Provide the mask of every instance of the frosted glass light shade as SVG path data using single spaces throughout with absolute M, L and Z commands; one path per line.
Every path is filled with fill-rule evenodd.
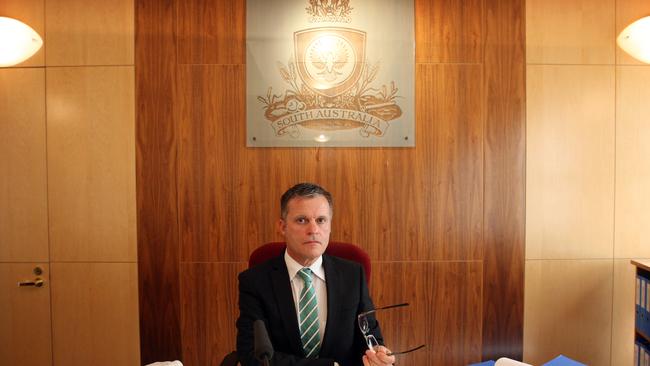
M 626 52 L 636 59 L 645 63 L 650 63 L 650 15 L 637 20 L 626 27 L 619 35 L 617 39 L 618 45 Z
M 36 53 L 42 47 L 43 41 L 39 34 L 29 26 L 15 19 L 4 17 L 0 17 L 0 67 L 6 67 L 15 65 L 24 61 Z

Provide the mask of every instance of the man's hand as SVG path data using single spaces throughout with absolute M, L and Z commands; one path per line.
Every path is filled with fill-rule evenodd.
M 387 366 L 392 365 L 395 361 L 395 356 L 389 356 L 386 354 L 390 353 L 390 350 L 383 346 L 376 346 L 374 351 L 368 349 L 362 359 L 364 366 Z

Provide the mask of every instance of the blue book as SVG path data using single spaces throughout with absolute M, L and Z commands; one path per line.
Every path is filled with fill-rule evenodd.
M 636 309 L 635 318 L 635 323 L 638 329 L 641 323 L 641 276 L 637 274 L 636 277 L 635 298 L 635 311 Z
M 636 339 L 635 342 L 635 356 L 637 356 L 636 353 L 637 345 L 639 350 L 638 359 L 638 365 L 641 366 L 646 366 L 650 365 L 650 351 L 649 353 L 650 346 L 646 340 L 644 339 Z
M 650 295 L 650 281 L 648 278 L 644 278 L 644 284 L 643 288 L 645 303 L 643 307 L 643 323 L 641 328 L 646 336 L 650 336 Z
M 647 278 L 642 275 L 639 276 L 640 282 L 640 294 L 639 315 L 637 319 L 636 328 L 648 337 L 650 330 L 650 322 L 648 308 L 648 288 L 650 284 Z

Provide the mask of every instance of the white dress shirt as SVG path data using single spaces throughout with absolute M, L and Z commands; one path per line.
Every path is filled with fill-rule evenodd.
M 321 342 L 323 341 L 327 318 L 327 295 L 325 273 L 322 264 L 322 255 L 309 267 L 314 274 L 312 282 L 316 293 L 318 305 L 319 331 Z M 304 267 L 297 262 L 285 251 L 284 257 L 291 283 L 293 297 L 297 319 L 299 319 L 299 298 L 305 282 L 297 274 L 299 270 Z

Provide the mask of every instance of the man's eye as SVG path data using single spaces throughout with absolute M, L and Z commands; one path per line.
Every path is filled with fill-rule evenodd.
M 301 223 L 301 224 L 306 222 L 306 219 L 304 218 L 298 218 L 297 217 L 296 222 Z
M 316 220 L 318 224 L 322 224 L 327 222 L 327 219 L 325 218 L 319 218 Z

